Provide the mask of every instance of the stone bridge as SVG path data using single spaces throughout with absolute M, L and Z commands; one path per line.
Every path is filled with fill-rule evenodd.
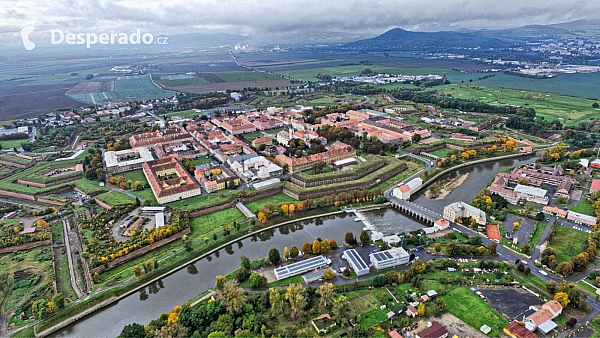
M 442 216 L 430 210 L 409 201 L 402 200 L 392 196 L 388 197 L 392 207 L 400 211 L 409 216 L 427 224 L 433 226 L 436 221 L 442 218 Z

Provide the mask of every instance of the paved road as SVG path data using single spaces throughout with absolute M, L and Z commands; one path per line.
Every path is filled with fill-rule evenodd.
M 78 298 L 81 298 L 83 295 L 78 286 L 75 279 L 75 268 L 73 262 L 68 232 L 67 225 L 67 221 L 63 220 L 62 219 L 63 227 L 63 232 L 64 236 L 65 244 L 67 251 L 68 260 L 70 273 L 70 278 L 72 287 L 77 295 Z

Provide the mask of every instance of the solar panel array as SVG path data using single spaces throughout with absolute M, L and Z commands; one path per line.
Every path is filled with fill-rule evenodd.
M 278 280 L 282 279 L 302 273 L 308 271 L 316 269 L 323 266 L 327 264 L 327 261 L 324 256 L 318 256 L 306 260 L 288 265 L 275 269 L 275 274 Z
M 368 268 L 365 262 L 364 261 L 358 254 L 355 249 L 350 249 L 345 251 L 345 252 L 349 258 L 353 263 L 359 270 L 367 269 Z
M 393 256 L 387 251 L 382 251 L 384 252 L 379 252 L 373 253 L 374 258 L 378 261 L 383 261 L 388 260 L 393 258 Z

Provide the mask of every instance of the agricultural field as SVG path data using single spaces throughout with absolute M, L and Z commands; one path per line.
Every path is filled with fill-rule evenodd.
M 559 118 L 563 118 L 566 125 L 575 125 L 582 121 L 595 117 L 600 113 L 600 109 L 595 109 L 591 106 L 597 100 L 586 99 L 575 97 L 549 93 L 489 87 L 468 85 L 457 85 L 451 84 L 435 87 L 438 91 L 450 94 L 454 97 L 458 98 L 474 100 L 491 104 L 505 105 L 512 104 L 535 109 L 538 116 L 550 121 Z
M 145 75 L 137 76 L 118 76 L 113 79 L 99 82 L 82 82 L 67 92 L 66 95 L 75 100 L 89 104 L 99 104 L 117 101 L 125 101 L 138 100 L 157 99 L 174 96 L 175 92 L 169 91 L 161 88 L 154 84 L 151 78 Z
M 600 79 L 600 73 L 563 74 L 552 78 L 537 79 L 498 73 L 493 76 L 484 79 L 483 77 L 491 73 L 454 73 L 447 76 L 451 83 L 466 83 L 491 87 L 496 87 L 509 88 L 521 90 L 532 90 L 557 94 L 577 96 L 587 98 L 600 99 L 600 88 L 596 85 Z
M 564 226 L 558 226 L 556 234 L 551 242 L 547 246 L 553 248 L 556 254 L 556 257 L 559 263 L 571 260 L 571 257 L 576 255 L 582 252 L 582 247 L 589 236 L 589 234 Z
M 126 204 L 130 204 L 135 201 L 135 199 L 123 193 L 116 191 L 111 191 L 99 195 L 94 198 L 96 198 L 101 201 L 111 206 L 121 205 Z

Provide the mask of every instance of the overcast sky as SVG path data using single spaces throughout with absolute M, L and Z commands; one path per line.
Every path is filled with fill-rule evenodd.
M 7 37 L 17 38 L 20 28 L 33 22 L 38 33 L 55 29 L 74 32 L 130 32 L 138 28 L 157 34 L 171 34 L 195 32 L 213 33 L 218 32 L 253 35 L 280 33 L 295 33 L 305 29 L 363 33 L 375 35 L 397 26 L 409 30 L 442 30 L 514 27 L 530 24 L 544 24 L 564 22 L 580 19 L 598 19 L 600 15 L 600 0 L 384 0 L 173 0 L 59 0 L 0 0 L 0 35 L 5 41 Z

